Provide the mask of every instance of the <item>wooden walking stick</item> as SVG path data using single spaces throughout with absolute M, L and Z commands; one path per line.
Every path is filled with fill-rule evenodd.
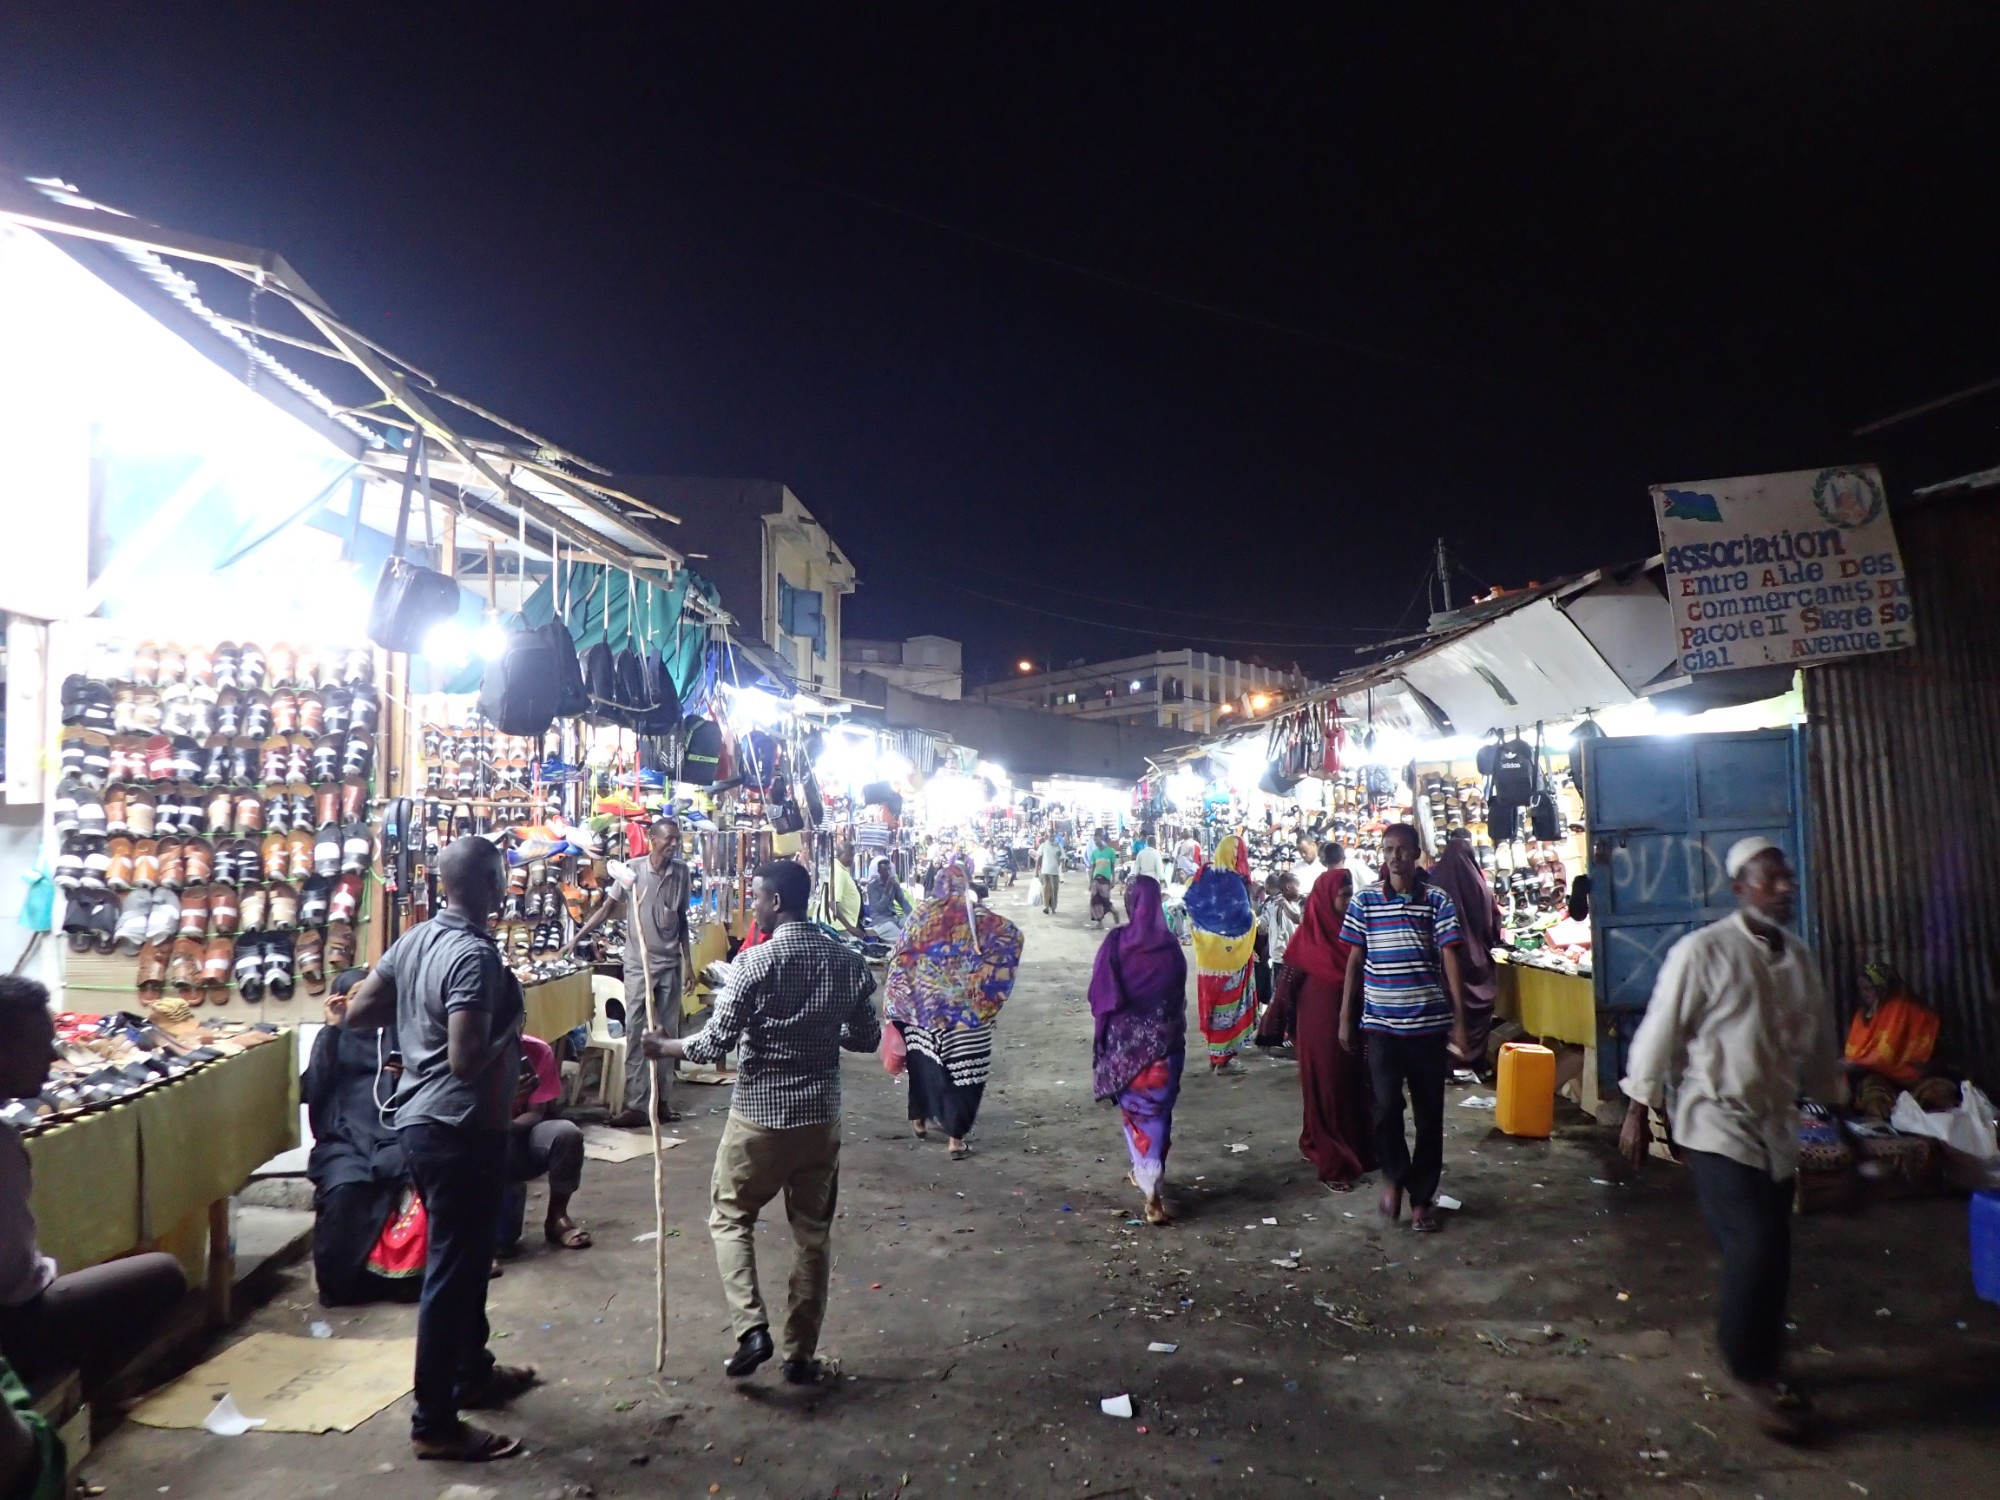
M 660 1113 L 659 1062 L 648 1057 L 649 1104 L 648 1110 L 653 1158 L 653 1185 L 655 1205 L 655 1252 L 657 1319 L 655 1353 L 655 1370 L 663 1372 L 666 1355 L 667 1305 L 665 1279 L 666 1249 L 666 1229 L 664 1213 L 664 1162 Z M 629 904 L 632 934 L 637 939 L 645 988 L 646 1031 L 650 1033 L 657 1028 L 651 966 L 644 931 L 644 919 L 639 905 L 637 874 L 635 869 L 632 900 Z

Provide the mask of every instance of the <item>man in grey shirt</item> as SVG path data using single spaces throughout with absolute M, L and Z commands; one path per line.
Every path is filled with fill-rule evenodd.
M 506 1181 L 508 1127 L 522 1066 L 523 995 L 487 928 L 508 883 L 505 855 L 484 838 L 468 837 L 449 845 L 438 862 L 446 909 L 400 937 L 353 992 L 343 1025 L 358 1031 L 394 1026 L 404 1069 L 389 1108 L 427 1213 L 429 1249 L 417 1327 L 412 1438 L 418 1457 L 470 1461 L 507 1457 L 520 1450 L 518 1441 L 462 1422 L 459 1410 L 501 1405 L 534 1383 L 535 1371 L 498 1365 L 487 1347 L 486 1292 Z
M 672 1106 L 673 1063 L 652 1062 L 653 1079 L 648 1078 L 648 1060 L 637 1040 L 649 1027 L 676 1038 L 682 1034 L 681 1007 L 686 948 L 691 940 L 689 917 L 691 870 L 680 856 L 682 830 L 677 819 L 665 816 L 649 826 L 647 858 L 630 864 L 628 877 L 616 883 L 597 910 L 580 926 L 570 947 L 615 915 L 628 923 L 623 957 L 627 1043 L 624 1109 L 607 1123 L 624 1128 L 649 1127 L 647 1108 L 652 1081 L 657 1080 L 660 1118 L 667 1123 L 682 1118 Z M 650 969 L 653 1010 L 648 1018 L 646 976 Z M 645 944 L 642 967 L 641 933 Z

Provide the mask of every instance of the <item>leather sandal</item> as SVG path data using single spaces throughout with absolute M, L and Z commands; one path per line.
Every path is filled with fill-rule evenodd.
M 336 974 L 354 965 L 356 950 L 356 935 L 350 923 L 329 923 L 326 929 L 325 957 L 329 972 Z
M 268 684 L 273 687 L 298 685 L 298 649 L 289 643 L 280 642 L 270 648 L 266 657 Z
M 106 885 L 111 891 L 122 894 L 131 890 L 134 884 L 134 844 L 129 837 L 120 835 L 109 838 L 106 845 L 107 861 L 105 875 Z
M 183 848 L 186 864 L 186 885 L 191 886 L 205 885 L 213 878 L 214 860 L 213 847 L 206 838 L 192 837 L 184 841 Z
M 357 872 L 343 873 L 335 881 L 329 901 L 329 921 L 350 922 L 357 920 L 363 886 L 363 875 Z
M 308 993 L 316 996 L 322 994 L 326 987 L 326 976 L 323 936 L 317 928 L 303 928 L 298 932 L 296 942 L 296 964 L 298 974 Z
M 134 839 L 134 865 L 132 883 L 136 889 L 150 890 L 158 886 L 160 874 L 159 846 L 157 840 L 146 837 Z
M 268 920 L 269 904 L 269 893 L 266 887 L 260 884 L 245 887 L 239 896 L 239 930 L 244 933 L 251 933 L 263 930 Z
M 181 893 L 178 935 L 186 938 L 205 939 L 209 932 L 209 887 L 204 884 L 187 888 Z
M 247 690 L 260 690 L 266 685 L 268 665 L 267 656 L 263 649 L 255 643 L 245 642 L 238 649 L 238 685 Z
M 289 869 L 287 853 L 286 835 L 275 830 L 266 833 L 260 847 L 260 860 L 261 878 L 267 880 L 282 880 L 288 877 Z
M 202 943 L 196 938 L 184 935 L 175 938 L 169 951 L 166 981 L 174 990 L 191 1004 L 199 1003 L 197 997 L 201 975 Z
M 348 824 L 363 820 L 366 816 L 368 800 L 368 789 L 366 783 L 358 778 L 350 778 L 343 781 L 338 789 L 338 818 L 341 823 Z
M 275 883 L 268 887 L 267 928 L 273 931 L 285 931 L 295 928 L 298 924 L 300 905 L 298 892 L 289 883 Z
M 235 944 L 231 937 L 219 934 L 210 937 L 203 949 L 200 973 L 200 985 L 205 990 L 218 992 L 227 988 L 233 976 Z
M 315 841 L 313 835 L 303 827 L 295 826 L 286 836 L 287 868 L 282 877 L 295 882 L 304 881 L 315 872 Z
M 169 956 L 169 943 L 162 941 L 152 941 L 145 944 L 139 951 L 135 985 L 142 993 L 155 994 L 164 992 Z
M 170 891 L 179 891 L 186 883 L 185 845 L 179 837 L 162 837 L 157 843 L 159 866 L 159 886 Z
M 238 893 L 226 885 L 215 884 L 209 887 L 209 922 L 211 935 L 233 936 L 238 930 L 240 910 Z
M 266 992 L 271 999 L 279 1001 L 291 1000 L 295 989 L 292 940 L 289 935 L 274 935 L 264 939 L 262 945 L 264 963 L 263 981 Z
M 233 975 L 239 997 L 246 1002 L 255 1003 L 261 1000 L 263 993 L 262 937 L 245 936 L 237 942 L 233 970 Z

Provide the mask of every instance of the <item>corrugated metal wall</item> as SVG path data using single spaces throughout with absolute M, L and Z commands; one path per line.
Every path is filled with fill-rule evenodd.
M 1813 866 L 1821 948 L 1829 988 L 1843 1019 L 1853 1011 L 1859 967 L 1871 959 L 1889 959 L 1942 1016 L 1941 1058 L 1962 1063 L 1988 1092 L 2000 1098 L 2000 496 L 1986 494 L 1898 509 L 1894 520 L 1910 584 L 1918 644 L 1912 651 L 1858 658 L 1803 673 L 1810 730 Z

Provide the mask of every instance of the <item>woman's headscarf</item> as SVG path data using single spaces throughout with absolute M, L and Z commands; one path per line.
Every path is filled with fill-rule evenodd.
M 992 1022 L 1011 992 L 1023 944 L 1022 930 L 990 910 L 973 905 L 965 868 L 955 860 L 940 872 L 934 895 L 916 905 L 891 957 L 886 987 L 888 1016 L 895 1021 L 935 1030 L 972 1029 Z
M 1255 911 L 1251 900 L 1249 867 L 1244 842 L 1232 834 L 1219 841 L 1212 859 L 1200 866 L 1183 899 L 1190 919 L 1199 930 L 1235 939 L 1251 932 L 1255 925 Z
M 1137 876 L 1128 884 L 1126 900 L 1130 922 L 1106 935 L 1095 959 L 1088 995 L 1095 1023 L 1094 1050 L 1094 1093 L 1102 1099 L 1122 1091 L 1142 1069 L 1185 1043 L 1187 958 L 1165 922 L 1161 886 L 1153 877 Z
M 1344 979 L 1346 965 L 1340 937 L 1341 919 L 1336 913 L 1339 893 L 1352 890 L 1353 878 L 1351 872 L 1344 868 L 1325 871 L 1308 892 L 1300 922 L 1285 947 L 1283 962 L 1322 980 L 1337 983 Z
M 1496 981 L 1491 952 L 1502 936 L 1496 897 L 1466 838 L 1447 838 L 1444 849 L 1429 869 L 1429 880 L 1453 902 L 1465 940 L 1460 949 L 1460 961 L 1464 968 L 1464 981 L 1468 989 L 1492 985 Z

